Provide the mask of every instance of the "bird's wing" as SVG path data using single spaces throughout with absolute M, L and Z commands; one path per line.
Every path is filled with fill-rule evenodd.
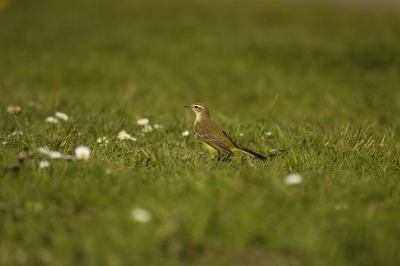
M 222 132 L 232 143 L 235 147 L 239 147 L 238 146 L 233 140 L 231 137 L 226 131 L 222 130 Z
M 202 141 L 219 151 L 224 152 L 232 156 L 234 154 L 233 152 L 222 139 L 217 136 L 214 135 L 209 133 L 206 131 L 197 129 L 195 133 L 197 137 L 200 141 Z

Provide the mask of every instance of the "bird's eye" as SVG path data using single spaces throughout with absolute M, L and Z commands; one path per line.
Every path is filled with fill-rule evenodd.
M 197 104 L 195 107 L 196 108 L 198 108 Z

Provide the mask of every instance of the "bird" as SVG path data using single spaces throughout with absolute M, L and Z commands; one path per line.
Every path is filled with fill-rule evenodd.
M 233 156 L 234 152 L 238 151 L 246 153 L 251 155 L 258 159 L 265 160 L 267 157 L 239 145 L 235 143 L 235 142 L 228 133 L 219 126 L 213 121 L 211 119 L 209 110 L 205 104 L 201 103 L 197 103 L 193 104 L 184 106 L 185 108 L 189 108 L 193 110 L 196 115 L 196 117 L 193 128 L 196 138 L 200 140 L 209 150 L 211 153 L 211 158 L 215 159 L 214 153 L 218 151 L 218 161 L 220 158 L 220 152 L 227 154 L 229 156 Z

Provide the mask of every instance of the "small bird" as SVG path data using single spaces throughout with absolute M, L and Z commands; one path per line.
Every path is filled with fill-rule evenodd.
M 212 158 L 214 158 L 214 153 L 218 151 L 218 159 L 220 159 L 220 152 L 225 153 L 232 157 L 236 151 L 240 151 L 251 155 L 259 159 L 264 160 L 266 159 L 266 156 L 262 155 L 236 144 L 226 131 L 225 131 L 214 122 L 210 119 L 210 113 L 208 109 L 204 104 L 200 103 L 189 105 L 183 107 L 190 108 L 194 111 L 196 115 L 196 119 L 194 123 L 194 131 L 195 135 L 210 151 L 212 155 Z

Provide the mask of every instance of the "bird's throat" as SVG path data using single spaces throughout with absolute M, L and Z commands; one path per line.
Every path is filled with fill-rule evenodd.
M 200 122 L 202 118 L 202 115 L 197 113 L 196 114 L 196 122 Z

